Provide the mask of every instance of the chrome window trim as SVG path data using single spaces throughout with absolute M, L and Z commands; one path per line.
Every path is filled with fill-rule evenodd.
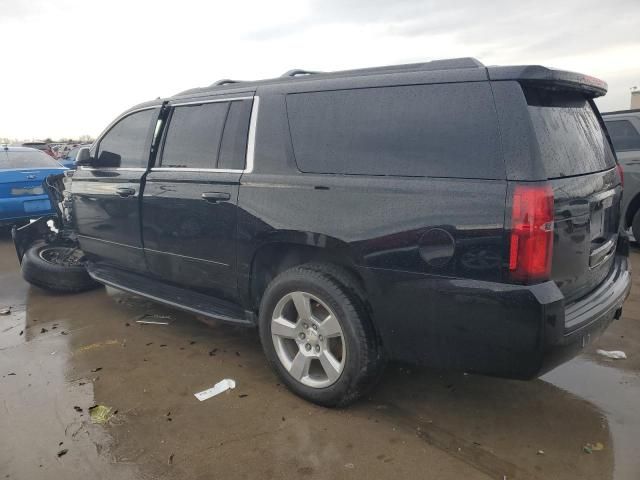
M 192 101 L 176 103 L 172 103 L 169 100 L 169 105 L 173 107 L 191 105 L 196 105 L 214 103 L 227 102 L 243 100 L 251 100 L 254 96 L 244 96 L 240 97 L 233 97 L 216 99 Z
M 242 173 L 252 173 L 254 165 L 256 132 L 259 107 L 259 96 L 255 96 L 252 108 L 248 135 L 245 167 Z

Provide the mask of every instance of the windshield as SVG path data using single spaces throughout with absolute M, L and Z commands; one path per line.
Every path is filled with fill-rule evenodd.
M 590 101 L 578 93 L 554 91 L 526 87 L 525 93 L 531 118 L 539 145 L 542 160 L 549 179 L 592 173 L 609 169 L 615 167 L 615 160 L 599 118 Z
M 15 169 L 38 168 L 61 168 L 60 164 L 48 155 L 38 150 L 27 151 L 26 149 L 22 151 L 5 151 L 4 154 L 0 154 L 0 169 Z

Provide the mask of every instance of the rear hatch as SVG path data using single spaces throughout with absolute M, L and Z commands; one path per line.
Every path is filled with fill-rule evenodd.
M 590 292 L 602 282 L 611 269 L 616 249 L 620 219 L 620 206 L 622 191 L 621 181 L 614 156 L 601 118 L 590 96 L 585 91 L 524 85 L 523 87 L 542 162 L 554 194 L 554 231 L 551 276 L 568 301 L 576 300 Z
M 5 170 L 0 172 L 0 198 L 4 198 L 39 195 L 46 193 L 43 187 L 43 182 L 46 177 L 51 174 L 60 173 L 62 168 L 56 169 L 35 169 L 13 170 Z

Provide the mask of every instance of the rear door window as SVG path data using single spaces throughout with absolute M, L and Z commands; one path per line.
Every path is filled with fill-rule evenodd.
M 102 138 L 99 143 L 95 166 L 101 168 L 146 168 L 149 160 L 151 139 L 155 127 L 159 109 L 150 109 L 133 113 L 123 118 L 110 129 Z
M 613 120 L 609 121 L 605 121 L 605 123 L 615 149 L 619 151 L 640 150 L 640 134 L 629 120 Z
M 218 162 L 218 169 L 230 169 L 239 170 L 244 169 L 245 165 L 247 142 L 252 103 L 250 100 L 232 101 L 224 129 Z
M 548 90 L 541 88 L 525 88 L 524 91 L 545 170 L 549 179 L 599 172 L 615 167 L 615 160 L 604 131 L 591 101 L 576 92 Z
M 223 131 L 229 108 L 229 102 L 216 102 L 204 104 L 181 106 L 174 107 L 169 124 L 163 149 L 161 163 L 161 167 L 167 168 L 188 168 L 211 169 L 216 168 L 222 137 Z
M 503 179 L 505 175 L 499 140 L 495 109 L 489 84 L 485 81 L 475 83 L 420 85 L 331 91 L 291 94 L 287 96 L 287 109 L 295 158 L 300 170 L 304 172 L 373 175 L 416 176 L 492 179 Z

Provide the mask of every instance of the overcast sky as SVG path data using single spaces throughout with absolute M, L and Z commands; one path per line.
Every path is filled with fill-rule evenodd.
M 255 79 L 277 76 L 293 67 L 325 71 L 474 55 L 485 64 L 537 64 L 587 73 L 609 82 L 609 94 L 598 102 L 602 111 L 629 108 L 630 87 L 640 85 L 640 19 L 637 0 L 609 2 L 585 0 L 540 0 L 534 2 L 455 0 L 440 1 L 400 0 L 317 0 L 209 1 L 175 0 L 170 2 L 138 0 L 0 0 L 0 41 L 2 56 L 0 79 L 0 137 L 21 138 L 68 137 L 84 134 L 97 135 L 118 114 L 135 103 L 161 96 L 168 96 L 188 88 L 207 85 L 220 78 Z

